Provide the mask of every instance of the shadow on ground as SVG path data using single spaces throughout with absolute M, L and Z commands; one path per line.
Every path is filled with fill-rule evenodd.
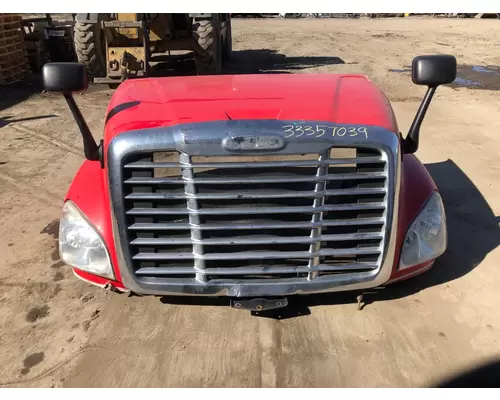
M 24 101 L 37 94 L 41 93 L 42 89 L 41 83 L 39 77 L 34 77 L 31 81 L 23 83 L 18 83 L 12 84 L 8 86 L 0 86 L 0 112 L 1 112 L 15 105 Z
M 496 217 L 486 201 L 473 183 L 459 167 L 451 160 L 439 163 L 426 164 L 427 169 L 435 181 L 442 195 L 446 211 L 448 231 L 448 249 L 436 262 L 431 270 L 421 275 L 402 282 L 391 285 L 385 288 L 366 292 L 364 300 L 365 306 L 373 302 L 393 300 L 411 295 L 430 287 L 450 282 L 467 274 L 479 265 L 486 255 L 497 247 L 500 243 L 499 217 Z M 342 293 L 323 294 L 304 296 L 292 296 L 288 297 L 289 305 L 285 308 L 257 314 L 258 316 L 276 319 L 284 319 L 311 314 L 311 307 L 326 305 L 356 304 L 357 292 Z M 224 298 L 216 299 L 211 299 L 168 297 L 162 297 L 161 302 L 171 304 L 213 305 L 228 306 L 230 301 Z
M 290 57 L 271 49 L 257 49 L 251 50 L 233 51 L 231 60 L 228 65 L 224 68 L 223 74 L 247 74 L 270 73 L 290 73 L 301 70 L 316 67 L 335 64 L 346 64 L 341 58 L 328 56 L 302 56 Z M 170 58 L 160 57 L 155 58 L 157 63 L 152 69 L 153 76 L 183 76 L 196 74 L 194 61 L 192 53 L 179 55 L 172 55 Z
M 44 115 L 36 116 L 21 118 L 15 118 L 11 116 L 0 116 L 0 128 L 1 128 L 10 124 L 14 123 L 23 122 L 42 119 L 57 117 L 57 115 L 51 114 L 47 115 Z
M 483 363 L 474 368 L 467 370 L 465 370 L 453 376 L 451 376 L 435 385 L 432 387 L 439 388 L 498 388 L 500 385 L 500 359 L 494 359 Z
M 341 64 L 346 64 L 341 58 L 333 56 L 289 56 L 279 53 L 275 50 L 267 49 L 234 51 L 232 61 L 227 69 L 227 73 L 236 74 L 274 73 L 291 73 L 295 71 L 328 65 Z

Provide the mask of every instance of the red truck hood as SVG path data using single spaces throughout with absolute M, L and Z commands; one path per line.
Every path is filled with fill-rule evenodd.
M 361 75 L 325 74 L 263 74 L 259 75 L 231 75 L 152 78 L 124 81 L 115 92 L 108 107 L 105 137 L 107 142 L 116 135 L 125 131 L 178 124 L 229 119 L 267 119 L 325 121 L 336 123 L 374 125 L 383 127 L 394 132 L 399 132 L 390 103 L 378 87 L 366 77 Z

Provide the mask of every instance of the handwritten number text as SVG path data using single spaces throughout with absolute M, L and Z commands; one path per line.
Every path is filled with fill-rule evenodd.
M 283 128 L 285 134 L 284 138 L 307 136 L 313 136 L 317 138 L 324 137 L 342 137 L 346 136 L 353 137 L 360 136 L 368 139 L 368 129 L 365 127 L 353 127 L 318 125 L 313 126 L 291 125 L 284 125 Z

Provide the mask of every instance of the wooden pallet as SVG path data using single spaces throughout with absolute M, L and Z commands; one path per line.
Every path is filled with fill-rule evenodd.
M 21 14 L 5 13 L 0 13 L 0 22 L 18 22 L 22 20 L 22 16 Z
M 17 60 L 13 60 L 8 64 L 0 64 L 0 77 L 6 78 L 7 77 L 13 75 L 17 72 L 23 72 L 29 70 L 29 67 L 27 61 L 27 56 L 26 59 L 24 57 Z
M 0 30 L 4 27 L 10 27 L 15 26 L 17 27 L 22 20 L 22 15 L 18 14 L 0 14 Z
M 14 65 L 18 65 L 23 62 L 26 63 L 28 54 L 27 54 L 26 50 L 22 49 L 21 50 L 17 50 L 13 52 L 6 55 L 8 56 L 0 57 L 0 73 L 1 73 L 5 70 Z
M 31 79 L 32 75 L 31 71 L 27 70 L 22 70 L 24 71 L 19 71 L 15 72 L 8 76 L 0 76 L 0 85 L 8 85 L 22 81 L 26 81 L 30 79 Z
M 18 30 L 7 30 L 5 31 L 0 31 L 0 46 L 9 45 L 20 43 L 23 43 L 23 35 L 22 31 Z
M 4 55 L 25 50 L 25 47 L 24 43 L 13 43 L 15 44 L 10 44 L 0 45 L 0 58 Z
M 0 14 L 0 85 L 4 85 L 20 81 L 27 78 L 30 74 L 30 68 L 28 56 L 26 49 L 22 27 L 22 16 L 19 14 Z
M 2 25 L 0 25 L 0 35 L 7 35 L 7 34 L 12 32 L 16 32 L 20 30 L 22 26 L 21 26 L 20 22 L 15 23 Z

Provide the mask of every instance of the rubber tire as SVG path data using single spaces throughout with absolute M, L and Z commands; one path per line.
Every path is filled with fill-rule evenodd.
M 74 41 L 75 51 L 79 62 L 85 65 L 92 77 L 106 77 L 105 57 L 102 45 L 102 31 L 99 24 L 75 22 L 74 27 Z
M 226 30 L 223 41 L 222 48 L 222 56 L 223 62 L 227 62 L 231 60 L 232 54 L 232 36 L 231 19 L 226 20 Z
M 218 74 L 222 72 L 221 37 L 220 32 L 220 24 L 216 25 L 213 20 L 202 20 L 193 22 L 193 35 L 199 46 L 200 50 L 194 52 L 195 65 L 197 73 L 201 75 L 206 74 Z

